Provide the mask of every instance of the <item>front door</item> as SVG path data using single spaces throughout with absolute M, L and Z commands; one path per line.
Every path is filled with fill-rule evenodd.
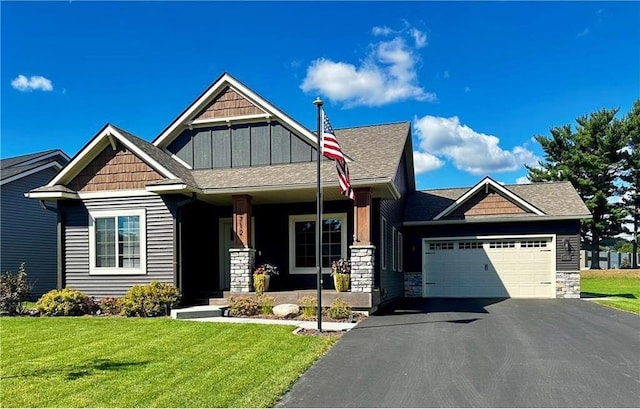
M 220 263 L 219 268 L 219 284 L 221 290 L 230 290 L 230 258 L 229 249 L 233 247 L 234 243 L 234 235 L 231 218 L 221 218 L 219 228 L 220 257 L 219 258 Z

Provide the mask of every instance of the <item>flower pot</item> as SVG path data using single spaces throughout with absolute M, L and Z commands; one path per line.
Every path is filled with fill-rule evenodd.
M 254 274 L 253 277 L 253 282 L 256 295 L 259 296 L 261 295 L 268 290 L 270 281 L 270 275 L 264 274 Z
M 350 282 L 350 275 L 348 274 L 338 273 L 334 273 L 333 277 L 334 281 L 334 286 L 337 292 L 344 292 L 348 291 Z

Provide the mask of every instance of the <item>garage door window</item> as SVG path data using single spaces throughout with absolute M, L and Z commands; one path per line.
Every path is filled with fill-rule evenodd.
M 515 248 L 515 241 L 492 241 L 488 244 L 491 249 L 500 248 Z
M 526 241 L 522 241 L 521 244 L 521 248 L 546 248 L 547 246 L 547 241 L 543 240 L 530 240 Z
M 459 242 L 458 246 L 460 250 L 479 249 L 483 249 L 483 242 L 481 241 L 465 241 L 463 242 Z
M 453 242 L 430 242 L 429 245 L 429 250 L 453 250 L 454 247 Z

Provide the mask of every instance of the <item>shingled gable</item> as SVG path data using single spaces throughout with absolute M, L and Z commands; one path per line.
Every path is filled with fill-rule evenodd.
M 224 73 L 175 119 L 160 134 L 153 142 L 154 145 L 164 149 L 185 129 L 201 125 L 210 125 L 262 119 L 263 120 L 276 120 L 303 138 L 314 147 L 318 144 L 315 134 L 278 109 L 266 100 L 227 73 Z
M 545 213 L 522 198 L 502 186 L 488 176 L 482 180 L 470 189 L 453 203 L 443 210 L 432 219 L 435 221 L 440 220 L 453 213 L 457 209 L 461 207 L 470 200 L 483 189 L 491 188 L 506 199 L 519 207 L 526 212 L 530 212 L 539 215 L 544 215 Z
M 147 190 L 153 190 L 153 186 L 165 184 L 162 190 L 167 191 L 166 182 L 170 182 L 174 185 L 178 184 L 183 189 L 196 186 L 191 173 L 157 147 L 111 124 L 106 124 L 55 177 L 45 186 L 35 189 L 28 193 L 29 197 L 42 199 L 71 198 L 75 192 L 67 186 L 99 155 L 110 146 L 114 149 L 120 144 L 130 152 L 144 164 L 157 173 L 159 180 L 155 180 Z

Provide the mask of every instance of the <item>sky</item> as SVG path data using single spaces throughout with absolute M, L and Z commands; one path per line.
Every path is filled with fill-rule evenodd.
M 575 123 L 575 118 L 603 108 L 618 108 L 623 116 L 640 96 L 640 2 L 132 2 L 1 2 L 0 7 L 0 153 L 2 158 L 59 148 L 73 157 L 108 121 L 150 142 L 225 71 L 309 129 L 315 129 L 316 111 L 313 100 L 320 96 L 334 128 L 411 121 L 417 189 L 472 186 L 486 175 L 506 184 L 526 182 L 526 165 L 535 166 L 544 155 L 534 135 L 550 136 L 550 128 Z

